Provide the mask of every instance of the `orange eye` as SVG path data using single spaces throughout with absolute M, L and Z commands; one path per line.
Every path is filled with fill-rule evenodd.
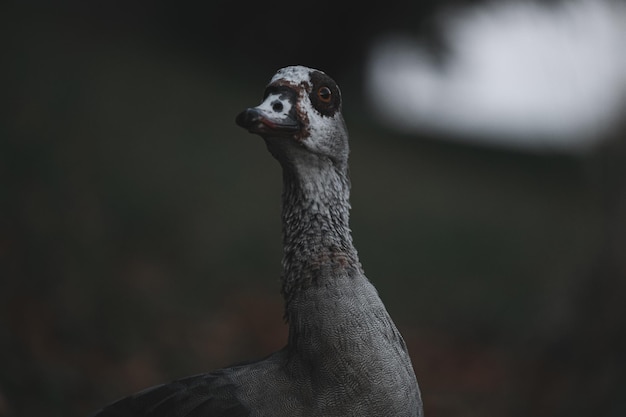
M 329 103 L 331 100 L 332 96 L 332 92 L 328 87 L 324 86 L 323 86 L 318 89 L 317 93 L 319 100 L 325 103 Z

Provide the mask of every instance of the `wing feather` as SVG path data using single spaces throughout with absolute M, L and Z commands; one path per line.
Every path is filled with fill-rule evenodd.
M 226 370 L 218 372 L 187 377 L 170 383 L 152 387 L 133 395 L 122 399 L 96 412 L 92 417 L 246 417 L 250 415 L 250 410 L 241 403 L 237 396 L 237 387 L 230 379 Z

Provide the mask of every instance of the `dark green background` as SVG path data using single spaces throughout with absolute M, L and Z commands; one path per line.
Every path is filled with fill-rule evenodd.
M 435 53 L 441 47 L 428 22 L 441 2 L 390 2 L 360 10 L 348 4 L 279 2 L 145 3 L 65 1 L 50 7 L 47 2 L 3 6 L 2 122 L 0 136 L 0 416 L 80 416 L 143 387 L 268 354 L 286 343 L 280 294 L 280 170 L 260 139 L 234 126 L 236 113 L 259 102 L 266 82 L 277 68 L 298 63 L 325 70 L 342 85 L 345 115 L 351 134 L 352 228 L 361 261 L 407 340 L 422 389 L 427 416 L 618 416 L 626 412 L 624 321 L 624 128 L 611 134 L 604 145 L 582 156 L 515 152 L 451 144 L 432 136 L 398 135 L 375 123 L 363 91 L 363 68 L 369 42 L 389 30 L 410 30 L 430 40 Z

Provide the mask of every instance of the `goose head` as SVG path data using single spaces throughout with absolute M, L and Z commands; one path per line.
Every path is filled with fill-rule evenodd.
M 334 80 L 321 71 L 301 66 L 290 66 L 278 70 L 266 87 L 262 103 L 255 107 L 248 108 L 237 116 L 236 123 L 250 132 L 261 136 L 266 142 L 271 153 L 282 162 L 291 161 L 295 158 L 315 158 L 328 159 L 339 165 L 346 165 L 349 151 L 347 130 L 341 112 L 342 101 L 340 89 Z

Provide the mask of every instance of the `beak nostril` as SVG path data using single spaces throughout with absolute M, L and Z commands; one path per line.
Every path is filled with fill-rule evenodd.
M 272 107 L 273 111 L 278 112 L 282 111 L 283 109 L 283 104 L 279 101 L 275 101 L 272 103 Z

